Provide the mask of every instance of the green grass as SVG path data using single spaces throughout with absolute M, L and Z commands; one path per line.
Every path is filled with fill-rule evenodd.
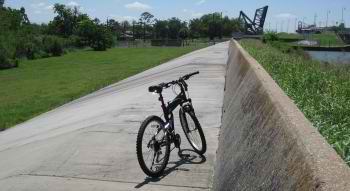
M 17 124 L 78 98 L 101 88 L 153 67 L 204 46 L 198 47 L 170 48 L 114 48 L 104 52 L 84 51 L 78 51 L 67 54 L 61 57 L 43 59 L 28 61 L 22 61 L 19 68 L 7 70 L 0 70 L 0 131 Z
M 281 39 L 290 40 L 301 40 L 305 39 L 310 40 L 315 40 L 319 41 L 321 46 L 340 46 L 344 45 L 343 41 L 333 32 L 325 32 L 321 34 L 299 35 L 301 34 L 298 34 L 278 33 L 278 37 Z
M 342 66 L 327 64 L 322 64 L 318 62 L 305 59 L 305 58 L 294 53 L 286 54 L 271 46 L 255 40 L 242 40 L 241 43 L 244 48 L 265 68 L 279 85 L 313 124 L 346 162 L 350 167 L 350 74 L 350 66 Z
M 320 41 L 320 45 L 323 46 L 339 46 L 344 45 L 343 41 L 333 32 L 326 32 L 328 33 L 317 34 L 313 34 L 306 38 L 308 38 L 312 40 L 316 40 Z
M 299 40 L 303 40 L 304 38 L 302 35 L 294 33 L 279 33 L 277 34 L 279 38 L 284 39 L 290 39 Z

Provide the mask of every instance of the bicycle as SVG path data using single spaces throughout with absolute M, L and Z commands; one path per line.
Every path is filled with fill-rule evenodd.
M 163 111 L 165 122 L 161 117 L 153 115 L 146 118 L 142 123 L 138 132 L 137 139 L 136 148 L 138 161 L 142 170 L 149 176 L 154 177 L 160 177 L 163 173 L 169 161 L 170 152 L 176 148 L 180 149 L 179 150 L 178 154 L 181 158 L 183 156 L 180 152 L 181 139 L 180 135 L 175 133 L 174 120 L 173 112 L 179 105 L 180 107 L 179 112 L 180 122 L 187 139 L 196 153 L 203 155 L 206 151 L 206 142 L 204 134 L 200 124 L 195 114 L 191 98 L 189 98 L 187 80 L 193 76 L 199 74 L 198 71 L 179 78 L 179 80 L 148 87 L 150 92 L 159 94 L 159 100 L 161 103 L 161 107 Z M 162 93 L 163 90 L 173 86 L 173 92 L 176 86 L 180 87 L 181 92 L 170 102 L 166 106 Z M 170 150 L 171 144 L 174 143 L 174 147 Z M 149 162 L 148 159 L 152 159 Z

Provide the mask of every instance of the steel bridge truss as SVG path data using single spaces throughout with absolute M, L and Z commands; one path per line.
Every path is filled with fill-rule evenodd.
M 239 18 L 243 23 L 243 27 L 245 31 L 244 32 L 249 35 L 259 35 L 263 34 L 263 30 L 266 17 L 268 9 L 268 6 L 265 6 L 265 7 L 257 9 L 255 13 L 254 19 L 253 21 L 242 11 L 241 10 Z

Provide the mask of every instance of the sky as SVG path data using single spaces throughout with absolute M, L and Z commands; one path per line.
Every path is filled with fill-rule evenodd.
M 269 4 L 269 9 L 265 26 L 266 29 L 273 30 L 280 32 L 291 32 L 295 31 L 296 25 L 296 21 L 304 21 L 309 24 L 313 24 L 316 16 L 316 25 L 326 26 L 327 13 L 328 11 L 328 25 L 334 25 L 342 20 L 342 9 L 344 14 L 344 19 L 347 26 L 350 26 L 350 0 L 255 0 L 164 0 L 73 0 L 5 0 L 5 5 L 14 8 L 24 7 L 31 22 L 40 23 L 48 23 L 54 16 L 52 8 L 54 3 L 58 3 L 65 4 L 69 6 L 78 6 L 82 12 L 86 13 L 94 18 L 96 17 L 103 21 L 109 18 L 113 18 L 119 21 L 124 20 L 137 20 L 142 12 L 148 11 L 154 15 L 157 19 L 165 19 L 173 17 L 177 17 L 183 20 L 188 21 L 193 18 L 197 18 L 204 14 L 215 12 L 220 12 L 231 17 L 238 17 L 242 9 L 249 17 L 253 18 L 256 9 Z

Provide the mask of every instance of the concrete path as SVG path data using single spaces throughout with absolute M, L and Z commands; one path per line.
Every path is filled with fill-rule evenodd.
M 134 76 L 56 109 L 6 131 L 0 133 L 0 187 L 1 191 L 12 190 L 109 190 L 206 190 L 211 188 L 216 149 L 217 149 L 219 128 L 221 123 L 221 112 L 223 100 L 224 79 L 227 57 L 228 43 L 222 43 L 211 47 L 194 52 Z M 148 179 L 139 167 L 136 155 L 136 134 L 141 123 L 148 115 L 161 115 L 160 104 L 155 96 L 147 91 L 148 86 L 172 80 L 196 70 L 200 70 L 201 74 L 189 80 L 189 88 L 199 120 L 204 130 L 208 146 L 208 150 L 204 158 L 197 157 L 192 161 L 181 160 L 177 155 L 177 150 L 172 153 L 166 174 L 158 180 Z M 186 138 L 182 135 L 182 148 L 191 149 Z M 174 95 L 171 90 L 165 90 L 165 97 L 170 100 Z M 176 110 L 176 124 L 177 132 L 182 133 Z

